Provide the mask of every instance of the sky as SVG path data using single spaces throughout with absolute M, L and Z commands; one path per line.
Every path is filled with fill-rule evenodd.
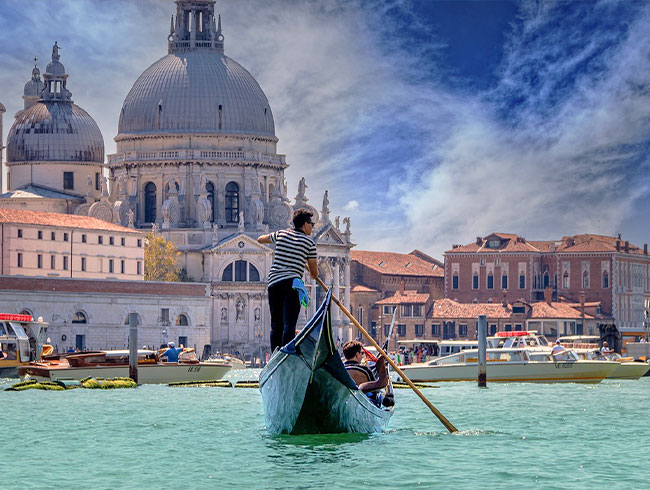
M 352 237 L 357 249 L 408 252 L 416 248 L 439 258 L 456 243 L 469 243 L 492 232 L 516 233 L 532 240 L 556 239 L 576 233 L 618 234 L 638 246 L 650 240 L 650 2 L 633 0 L 569 1 L 301 0 L 217 0 L 216 11 L 222 15 L 226 54 L 247 68 L 265 91 L 274 114 L 279 153 L 287 154 L 289 198 L 296 196 L 299 178 L 306 177 L 308 202 L 320 210 L 324 191 L 328 189 L 331 215 L 350 216 Z M 4 141 L 14 113 L 22 108 L 22 87 L 30 76 L 35 55 L 42 71 L 49 60 L 53 41 L 58 41 L 74 101 L 92 115 L 103 132 L 107 153 L 113 153 L 121 104 L 136 79 L 149 65 L 166 54 L 166 39 L 175 7 L 172 0 L 0 0 L 0 100 L 5 106 Z

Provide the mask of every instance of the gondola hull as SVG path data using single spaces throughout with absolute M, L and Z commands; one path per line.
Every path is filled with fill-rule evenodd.
M 393 413 L 393 409 L 384 409 L 376 406 L 360 391 L 347 373 L 336 350 L 333 346 L 329 313 L 329 294 L 314 317 L 289 345 L 276 351 L 260 375 L 260 383 L 267 429 L 272 434 L 284 434 L 339 433 L 343 432 L 366 433 L 380 432 L 385 429 Z

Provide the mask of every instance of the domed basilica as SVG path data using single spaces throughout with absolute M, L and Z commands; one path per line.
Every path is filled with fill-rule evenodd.
M 308 203 L 305 180 L 301 179 L 294 202 L 289 201 L 284 171 L 288 166 L 284 155 L 278 154 L 273 114 L 266 96 L 253 76 L 237 62 L 225 55 L 221 18 L 214 15 L 214 0 L 177 0 L 167 41 L 168 53 L 146 69 L 134 83 L 121 108 L 116 151 L 103 164 L 104 146 L 98 127 L 85 111 L 73 104 L 56 44 L 42 82 L 37 67 L 25 88 L 25 109 L 18 113 L 9 134 L 7 157 L 10 191 L 0 197 L 0 206 L 11 206 L 31 200 L 31 206 L 44 206 L 54 211 L 93 216 L 125 226 L 153 230 L 174 243 L 182 252 L 182 265 L 188 280 L 210 284 L 214 308 L 212 314 L 212 344 L 225 349 L 269 339 L 270 317 L 266 296 L 266 279 L 272 260 L 272 249 L 256 242 L 258 234 L 288 227 L 294 208 L 309 208 L 318 222 L 313 237 L 317 243 L 321 276 L 349 306 L 351 233 L 349 218 L 330 220 L 327 191 L 319 211 Z M 321 293 L 310 278 L 306 283 L 313 301 L 302 319 L 313 313 Z M 341 338 L 349 338 L 348 321 L 335 309 L 333 313 Z

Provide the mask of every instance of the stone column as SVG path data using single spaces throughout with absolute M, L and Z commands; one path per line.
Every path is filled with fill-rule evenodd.
M 344 265 L 344 277 L 345 287 L 344 304 L 349 311 L 350 309 L 350 259 L 348 258 L 343 259 Z M 349 338 L 353 338 L 352 331 L 353 333 L 352 324 L 350 324 L 349 333 Z
M 334 289 L 333 294 L 338 298 L 340 298 L 340 258 L 332 258 L 330 263 L 333 265 L 334 285 Z M 336 324 L 340 324 L 341 320 L 341 312 L 340 308 L 336 307 L 332 310 L 335 312 L 333 316 Z

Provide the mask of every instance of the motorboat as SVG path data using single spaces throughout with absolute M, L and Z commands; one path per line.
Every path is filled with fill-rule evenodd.
M 599 345 L 600 336 L 565 336 L 558 339 L 563 346 L 572 350 L 580 359 L 599 360 L 603 360 L 613 362 L 617 364 L 617 368 L 606 378 L 611 379 L 618 379 L 637 380 L 645 375 L 650 371 L 650 364 L 641 360 L 635 360 L 634 357 L 623 357 L 616 353 L 606 355 L 602 355 Z
M 129 350 L 99 350 L 101 351 L 85 352 L 68 354 L 64 357 L 46 359 L 32 362 L 26 366 L 18 367 L 18 373 L 21 378 L 30 379 L 55 381 L 60 380 L 80 380 L 88 377 L 101 378 L 129 377 Z M 162 362 L 156 351 L 143 349 L 137 351 L 138 359 L 138 384 L 165 384 L 179 382 L 195 382 L 219 380 L 233 368 L 228 362 L 215 362 L 209 363 L 199 362 L 194 353 L 189 351 L 179 354 L 179 362 Z
M 19 367 L 28 365 L 32 361 L 39 360 L 44 348 L 46 353 L 52 350 L 51 346 L 43 346 L 45 339 L 48 324 L 40 319 L 36 322 L 30 314 L 16 314 L 0 313 L 0 369 L 0 378 L 7 377 L 17 377 Z
M 535 382 L 554 383 L 558 382 L 599 383 L 617 367 L 614 363 L 607 361 L 580 360 L 573 352 L 567 351 L 562 359 L 554 359 L 549 352 L 533 351 L 526 348 L 502 348 L 486 348 L 486 373 L 488 382 Z M 470 349 L 425 363 L 403 366 L 402 369 L 411 381 L 426 382 L 459 381 L 476 381 L 478 376 L 478 349 Z
M 234 356 L 227 354 L 220 354 L 216 354 L 211 356 L 207 359 L 202 362 L 210 364 L 213 363 L 227 363 L 231 365 L 233 370 L 240 369 L 244 369 L 248 367 L 246 362 Z
M 260 373 L 259 384 L 262 398 L 267 429 L 271 434 L 301 434 L 350 432 L 357 433 L 370 433 L 384 431 L 394 411 L 394 407 L 378 407 L 359 389 L 346 370 L 336 348 L 332 331 L 330 309 L 331 291 L 328 291 L 323 302 L 313 316 L 291 342 L 274 352 L 266 366 Z

